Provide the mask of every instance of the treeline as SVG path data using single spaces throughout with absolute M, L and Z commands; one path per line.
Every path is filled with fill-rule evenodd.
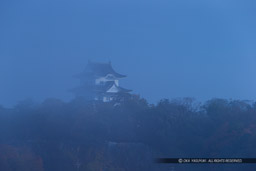
M 49 99 L 40 104 L 36 104 L 31 101 L 24 101 L 10 110 L 0 106 L 0 170 L 7 171 L 78 171 L 100 171 L 173 170 L 241 170 L 256 170 L 256 165 L 182 165 L 160 164 L 154 163 L 154 159 L 160 157 L 195 157 L 222 158 L 226 157 L 237 158 L 246 157 L 244 158 L 256 157 L 256 104 L 237 100 L 213 99 L 203 104 L 198 103 L 190 98 L 186 98 L 178 100 L 162 100 L 156 105 L 148 104 L 146 100 L 133 95 L 131 99 L 122 102 L 104 103 L 89 102 L 81 98 L 65 103 L 57 99 Z

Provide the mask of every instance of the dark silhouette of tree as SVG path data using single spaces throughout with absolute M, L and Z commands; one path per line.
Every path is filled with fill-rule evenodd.
M 154 164 L 153 159 L 157 157 L 255 157 L 256 153 L 256 103 L 249 103 L 245 101 L 218 99 L 212 99 L 203 104 L 197 103 L 193 98 L 176 99 L 172 100 L 164 99 L 157 104 L 150 104 L 145 100 L 136 95 L 132 95 L 122 101 L 105 103 L 85 100 L 81 97 L 66 103 L 56 99 L 48 99 L 39 105 L 29 100 L 21 102 L 12 109 L 0 108 L 0 170 L 10 171 L 19 170 L 71 171 L 98 170 L 170 170 L 170 167 Z M 223 170 L 256 170 L 254 165 L 243 166 L 245 165 L 214 166 L 214 169 Z M 209 166 L 179 166 L 173 165 L 173 170 L 210 170 Z

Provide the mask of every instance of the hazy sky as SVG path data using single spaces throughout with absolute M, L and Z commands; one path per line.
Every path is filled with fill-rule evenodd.
M 0 104 L 10 106 L 25 98 L 31 98 L 39 102 L 46 98 L 53 97 L 68 101 L 74 97 L 67 90 L 76 86 L 79 82 L 71 76 L 83 70 L 88 60 L 107 62 L 111 59 L 114 69 L 122 74 L 129 76 L 120 82 L 122 86 L 133 90 L 153 103 L 163 98 L 194 97 L 201 101 L 215 97 L 226 98 L 256 100 L 256 0 L 133 0 L 0 0 Z

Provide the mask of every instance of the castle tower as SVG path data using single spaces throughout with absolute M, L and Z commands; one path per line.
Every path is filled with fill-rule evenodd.
M 126 77 L 126 76 L 118 73 L 114 71 L 110 62 L 108 63 L 96 63 L 89 61 L 84 71 L 76 76 L 76 78 L 80 79 L 81 85 L 78 87 L 72 90 L 72 91 L 75 95 L 76 96 L 82 96 L 89 100 L 94 100 L 98 101 L 109 102 L 115 100 L 120 100 L 124 97 L 128 95 L 131 90 L 126 89 L 119 86 L 119 80 Z

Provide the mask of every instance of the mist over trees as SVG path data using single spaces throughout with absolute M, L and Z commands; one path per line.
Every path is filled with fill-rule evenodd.
M 256 153 L 256 103 L 249 103 L 245 101 L 218 99 L 213 99 L 201 104 L 190 98 L 170 100 L 164 99 L 155 105 L 150 104 L 145 100 L 133 94 L 131 98 L 119 103 L 114 102 L 104 103 L 89 102 L 82 98 L 77 98 L 67 103 L 57 99 L 48 99 L 39 105 L 31 101 L 22 102 L 11 109 L 0 107 L 0 170 L 7 171 L 17 170 L 22 171 L 87 171 L 102 170 L 106 171 L 167 170 L 230 170 L 234 171 L 241 170 L 256 170 L 256 165 L 237 164 L 233 165 L 192 165 L 158 164 L 153 161 L 157 157 L 209 157 L 217 158 L 232 157 L 236 158 L 247 157 L 255 157 Z

